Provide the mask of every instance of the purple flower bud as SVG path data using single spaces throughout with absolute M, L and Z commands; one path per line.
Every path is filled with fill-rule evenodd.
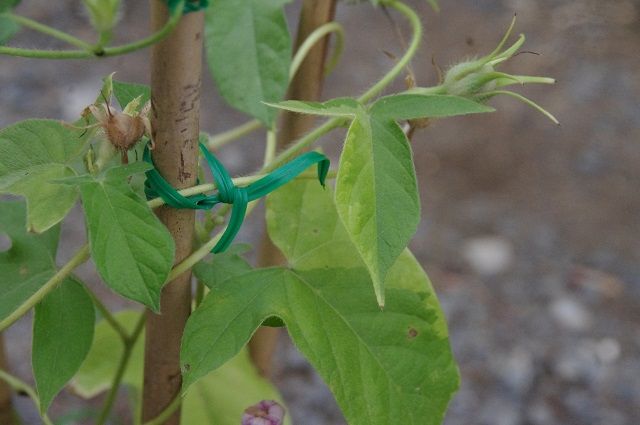
M 285 411 L 283 407 L 275 401 L 271 400 L 264 400 L 247 408 L 244 412 L 242 419 L 241 425 L 283 425 L 284 421 Z

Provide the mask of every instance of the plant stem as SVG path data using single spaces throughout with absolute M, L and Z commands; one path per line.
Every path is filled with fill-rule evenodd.
M 94 304 L 100 313 L 107 322 L 118 334 L 123 342 L 125 342 L 129 336 L 125 328 L 117 321 L 113 315 L 108 309 L 95 295 L 85 284 L 85 288 L 94 302 Z
M 95 425 L 104 425 L 109 417 L 112 408 L 116 399 L 117 394 L 131 357 L 133 350 L 138 339 L 144 328 L 145 316 L 143 313 L 138 321 L 132 333 L 128 335 L 125 330 L 125 335 L 122 340 L 123 344 L 123 351 L 116 373 L 112 382 L 111 387 L 98 419 Z
M 64 32 L 25 17 L 11 13 L 6 13 L 2 15 L 23 26 L 57 39 L 61 40 L 69 44 L 84 50 L 91 51 L 93 48 L 92 44 L 88 43 L 83 40 Z
M 35 405 L 38 411 L 40 411 L 40 401 L 34 389 L 30 386 L 21 380 L 16 377 L 11 375 L 3 370 L 0 370 L 0 380 L 3 380 L 5 382 L 17 392 L 21 392 L 27 394 L 31 398 Z M 45 412 L 41 417 L 45 425 L 53 425 L 53 423 Z
M 54 289 L 77 267 L 88 260 L 90 256 L 89 245 L 87 244 L 80 249 L 68 263 L 64 266 L 51 278 L 12 313 L 0 322 L 0 331 L 5 329 L 16 321 L 42 300 L 46 295 Z
M 0 424 L 7 425 L 17 425 L 17 418 L 13 406 L 11 396 L 11 387 L 4 381 L 0 381 Z M 8 370 L 8 363 L 5 351 L 4 342 L 4 337 L 2 333 L 0 333 L 0 370 Z
M 255 131 L 262 128 L 262 123 L 258 120 L 251 120 L 237 127 L 216 135 L 210 137 L 207 143 L 207 147 L 211 150 L 216 150 L 224 146 L 229 143 Z
M 153 138 L 157 144 L 154 153 L 154 163 L 161 175 L 174 187 L 181 189 L 193 186 L 197 178 L 201 71 L 204 29 L 204 12 L 194 12 L 184 16 L 169 36 L 153 46 L 151 57 L 151 85 Z M 161 298 L 162 315 L 157 315 L 147 310 L 142 418 L 143 422 L 155 418 L 165 410 L 179 394 L 182 385 L 179 357 L 182 334 L 192 306 L 191 289 L 191 270 L 187 269 L 172 276 L 163 288 Z M 175 262 L 180 263 L 192 253 L 194 236 L 195 211 L 169 208 L 164 206 L 154 210 L 175 241 Z M 169 12 L 163 0 L 151 0 L 151 22 L 155 29 L 163 26 Z M 179 425 L 181 412 L 177 409 L 160 422 L 164 425 Z
M 392 69 L 379 81 L 362 95 L 358 99 L 361 103 L 366 103 L 370 101 L 392 82 L 405 68 L 410 62 L 418 50 L 422 37 L 422 25 L 418 16 L 410 7 L 399 1 L 391 1 L 388 5 L 404 15 L 408 20 L 412 29 L 412 38 L 408 48 L 404 54 Z
M 377 83 L 358 98 L 359 102 L 365 103 L 371 100 L 377 95 L 398 76 L 416 53 L 422 37 L 422 26 L 419 18 L 413 10 L 401 2 L 394 1 L 389 3 L 389 6 L 394 8 L 407 17 L 412 27 L 412 39 L 408 49 L 393 68 Z M 293 143 L 284 151 L 278 155 L 270 165 L 261 171 L 269 171 L 284 163 L 299 152 L 305 149 L 312 144 L 319 138 L 330 131 L 336 128 L 344 125 L 347 121 L 343 118 L 334 118 L 327 121 Z
M 46 59 L 87 59 L 97 57 L 105 57 L 121 55 L 133 52 L 152 45 L 167 37 L 176 26 L 182 17 L 183 6 L 185 0 L 182 0 L 174 12 L 157 31 L 145 38 L 131 43 L 119 46 L 109 47 L 94 46 L 70 35 L 46 26 L 48 33 L 53 36 L 52 31 L 56 32 L 56 38 L 65 37 L 67 42 L 71 42 L 71 38 L 76 40 L 72 44 L 78 45 L 79 41 L 83 43 L 82 50 L 48 50 L 19 48 L 4 46 L 0 46 L 0 54 L 22 57 Z M 34 21 L 34 24 L 40 25 Z

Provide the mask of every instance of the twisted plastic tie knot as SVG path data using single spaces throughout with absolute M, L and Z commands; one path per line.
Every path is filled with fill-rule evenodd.
M 238 232 L 243 222 L 248 203 L 266 195 L 292 180 L 312 165 L 318 164 L 318 181 L 323 187 L 330 165 L 330 161 L 326 156 L 317 152 L 307 152 L 245 187 L 235 186 L 230 175 L 220 161 L 208 150 L 204 144 L 200 143 L 200 149 L 209 166 L 218 191 L 211 195 L 200 194 L 186 197 L 182 195 L 165 180 L 155 168 L 146 172 L 145 191 L 147 199 L 161 197 L 168 206 L 180 209 L 197 209 L 208 210 L 221 203 L 233 205 L 228 225 L 220 239 L 211 252 L 216 253 L 223 252 L 228 248 Z M 143 160 L 153 165 L 150 151 L 148 146 L 144 149 Z

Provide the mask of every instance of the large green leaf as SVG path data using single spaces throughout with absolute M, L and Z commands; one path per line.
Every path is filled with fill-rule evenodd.
M 182 424 L 239 424 L 243 409 L 264 399 L 282 400 L 276 389 L 265 379 L 260 376 L 251 362 L 247 351 L 243 350 L 221 368 L 209 374 L 199 382 L 186 394 L 182 407 Z M 71 383 L 72 387 L 78 395 L 87 398 L 92 398 L 109 389 L 115 375 L 123 349 L 120 337 L 106 321 L 100 321 L 96 327 L 94 344 L 82 367 Z M 128 366 L 123 378 L 123 383 L 131 387 L 140 394 L 142 388 L 144 348 L 144 331 L 133 348 Z M 141 314 L 131 311 L 124 311 L 116 314 L 115 318 L 128 332 L 132 332 Z
M 282 7 L 288 0 L 216 0 L 206 9 L 206 47 L 208 63 L 221 94 L 231 106 L 260 120 L 267 126 L 271 126 L 276 115 L 276 111 L 261 102 L 279 102 L 284 96 L 288 85 L 291 50 L 291 41 Z
M 85 212 L 92 256 L 99 273 L 107 285 L 122 296 L 142 303 L 158 313 L 160 307 L 160 293 L 174 261 L 174 244 L 170 234 L 142 199 L 136 195 L 127 183 L 127 175 L 133 172 L 143 171 L 144 167 L 133 164 L 127 167 L 114 167 L 98 178 L 79 181 L 82 201 Z
M 76 175 L 70 165 L 72 161 L 78 157 L 85 145 L 86 137 L 82 135 L 82 131 L 70 129 L 56 120 L 33 120 L 21 121 L 0 131 L 0 193 L 9 193 L 26 197 L 28 214 L 27 226 L 30 231 L 43 232 L 62 220 L 77 200 L 77 192 L 75 188 L 54 183 L 58 179 Z
M 387 119 L 379 119 L 375 116 L 361 112 L 350 126 L 341 156 L 337 179 L 335 198 L 338 212 L 351 238 L 371 275 L 378 303 L 383 307 L 385 302 L 384 283 L 387 272 L 407 245 L 417 228 L 420 218 L 420 206 L 411 149 L 404 133 L 395 121 Z
M 388 298 L 384 311 L 380 310 L 370 289 L 371 280 L 337 215 L 328 193 L 312 182 L 294 182 L 270 196 L 268 220 L 270 236 L 292 263 L 293 269 L 276 268 L 256 270 L 213 285 L 210 293 L 188 321 L 182 345 L 181 358 L 185 388 L 235 355 L 248 340 L 256 328 L 268 317 L 275 316 L 283 319 L 294 342 L 329 385 L 350 424 L 385 425 L 389 424 L 426 425 L 440 423 L 447 405 L 458 384 L 458 374 L 448 342 L 445 322 L 430 284 L 417 262 L 408 252 L 403 254 L 387 275 Z
M 477 113 L 492 112 L 496 110 L 493 108 L 463 97 L 448 95 L 397 94 L 380 98 L 375 102 L 370 111 L 378 120 L 405 120 L 421 118 L 436 118 L 456 116 Z
M 7 250 L 0 253 L 0 321 L 8 316 L 39 289 L 55 272 L 55 256 L 59 233 L 59 227 L 57 226 L 42 234 L 32 234 L 27 232 L 25 224 L 26 210 L 24 203 L 16 201 L 1 201 L 0 206 L 0 234 L 6 234 L 11 243 L 11 247 Z
M 41 403 L 40 407 L 42 411 L 46 411 L 54 398 L 79 369 L 89 351 L 92 343 L 94 330 L 95 314 L 92 300 L 82 285 L 72 279 L 67 279 L 60 286 L 50 293 L 35 308 L 35 312 L 33 328 L 33 340 L 32 363 L 36 386 Z

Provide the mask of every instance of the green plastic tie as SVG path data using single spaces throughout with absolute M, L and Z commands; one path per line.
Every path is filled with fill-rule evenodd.
M 185 0 L 183 8 L 183 15 L 191 12 L 196 12 L 207 8 L 209 4 L 209 0 Z M 175 11 L 178 6 L 182 0 L 165 0 L 171 12 Z
M 200 194 L 187 197 L 182 195 L 165 180 L 155 168 L 146 172 L 145 191 L 147 199 L 160 197 L 171 207 L 181 209 L 197 209 L 208 210 L 221 203 L 232 204 L 231 216 L 228 225 L 221 238 L 210 252 L 217 253 L 225 251 L 230 245 L 240 229 L 244 219 L 248 203 L 267 195 L 295 178 L 311 166 L 317 164 L 318 180 L 323 187 L 330 165 L 330 161 L 326 156 L 317 152 L 309 152 L 300 156 L 245 187 L 239 187 L 235 186 L 230 175 L 220 161 L 208 150 L 204 144 L 200 143 L 200 149 L 208 164 L 217 187 L 217 193 L 210 195 Z M 143 160 L 153 165 L 150 151 L 148 146 L 144 149 Z

